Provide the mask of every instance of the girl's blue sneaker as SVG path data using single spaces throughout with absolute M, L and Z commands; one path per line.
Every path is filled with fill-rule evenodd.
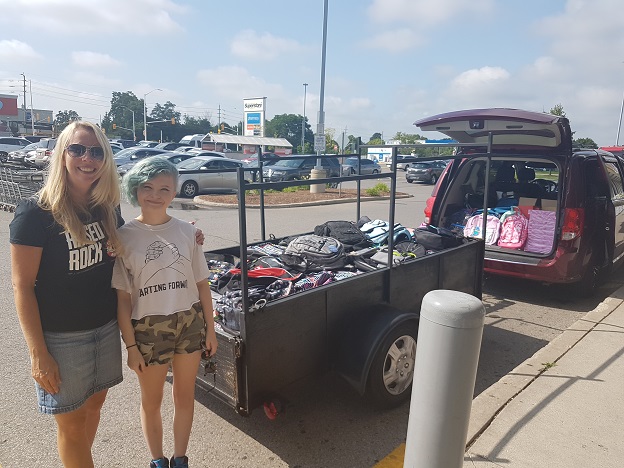
M 165 457 L 159 459 L 153 460 L 150 463 L 150 468 L 169 468 L 169 460 Z

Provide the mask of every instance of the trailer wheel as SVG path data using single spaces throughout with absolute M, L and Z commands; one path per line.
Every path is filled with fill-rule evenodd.
M 367 386 L 367 393 L 374 403 L 383 408 L 389 408 L 397 406 L 410 398 L 414 372 L 418 326 L 414 321 L 397 327 L 392 330 L 377 350 L 369 371 Z
M 281 400 L 277 399 L 273 399 L 270 401 L 264 402 L 263 407 L 266 417 L 270 420 L 276 420 L 278 416 L 284 412 L 283 404 L 282 404 Z

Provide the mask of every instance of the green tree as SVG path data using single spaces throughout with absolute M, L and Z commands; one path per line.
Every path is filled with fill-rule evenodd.
M 303 116 L 295 114 L 283 114 L 279 115 L 276 115 L 270 120 L 265 121 L 265 136 L 269 137 L 286 138 L 293 146 L 293 148 L 300 148 L 301 145 L 302 125 Z M 305 133 L 305 142 L 313 142 L 313 137 L 312 132 L 308 130 L 309 126 L 306 118 Z
M 385 144 L 382 138 L 382 134 L 378 132 L 376 132 L 371 136 L 369 140 L 368 145 L 381 145 Z
M 563 117 L 566 117 L 566 114 L 564 110 L 562 105 L 559 103 L 560 104 L 556 104 L 553 108 L 550 109 L 549 113 L 555 115 Z
M 81 118 L 76 111 L 72 110 L 65 110 L 63 111 L 59 111 L 56 115 L 54 119 L 54 127 L 56 132 L 59 133 L 70 123 L 76 120 L 81 120 Z
M 115 136 L 131 139 L 133 138 L 133 112 L 134 114 L 134 126 L 138 138 L 142 135 L 143 125 L 143 101 L 138 99 L 130 90 L 126 92 L 112 92 L 111 107 L 102 120 L 102 126 L 110 137 Z M 118 128 L 112 129 L 113 123 Z
M 580 138 L 573 141 L 573 146 L 579 148 L 587 148 L 596 149 L 599 147 L 598 146 L 593 139 L 589 138 Z

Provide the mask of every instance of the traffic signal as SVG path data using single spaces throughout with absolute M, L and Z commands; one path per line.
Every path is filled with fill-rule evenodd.
M 112 125 L 112 129 L 115 130 L 117 126 L 116 127 L 116 123 L 113 123 Z
M 174 125 L 175 125 L 175 117 L 172 117 L 171 120 L 171 124 Z

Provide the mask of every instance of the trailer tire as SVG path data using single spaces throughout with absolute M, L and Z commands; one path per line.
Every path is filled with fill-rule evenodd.
M 367 396 L 378 406 L 382 408 L 390 408 L 398 406 L 410 398 L 414 372 L 418 326 L 417 322 L 406 322 L 392 329 L 377 349 L 369 370 L 367 384 Z

